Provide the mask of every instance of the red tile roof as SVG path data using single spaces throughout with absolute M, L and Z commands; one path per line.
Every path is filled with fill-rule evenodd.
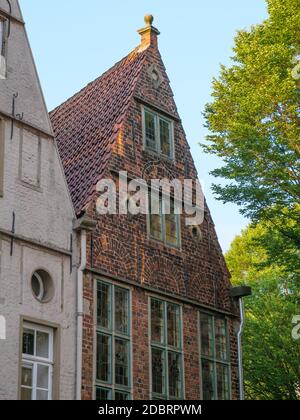
M 136 49 L 107 72 L 51 112 L 50 116 L 74 206 L 77 214 L 81 213 L 92 197 L 97 183 L 103 174 L 112 151 L 112 148 L 120 127 L 125 116 L 127 108 L 131 99 L 146 56 L 146 50 L 142 52 Z

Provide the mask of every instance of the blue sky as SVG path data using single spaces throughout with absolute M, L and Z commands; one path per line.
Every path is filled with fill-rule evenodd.
M 229 64 L 236 30 L 248 28 L 253 24 L 259 23 L 267 17 L 266 5 L 264 0 L 163 0 L 88 0 L 84 2 L 77 0 L 20 0 L 23 13 L 49 111 L 58 105 L 105 71 L 139 44 L 139 37 L 136 30 L 144 26 L 143 16 L 149 12 L 155 16 L 154 24 L 161 32 L 159 44 L 191 149 L 216 226 L 219 238 L 224 252 L 228 249 L 232 240 L 248 222 L 240 215 L 237 207 L 233 205 L 224 205 L 215 199 L 211 191 L 211 185 L 214 180 L 208 173 L 222 163 L 216 158 L 203 154 L 198 143 L 203 140 L 206 134 L 202 113 L 205 105 L 210 99 L 212 78 L 218 76 L 220 64 Z

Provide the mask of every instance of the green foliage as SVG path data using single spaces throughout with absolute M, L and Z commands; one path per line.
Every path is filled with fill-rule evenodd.
M 214 191 L 223 203 L 232 202 L 241 206 L 241 212 L 253 221 L 265 220 L 274 223 L 273 228 L 290 241 L 299 249 L 300 245 L 300 95 L 299 83 L 292 77 L 292 71 L 295 66 L 293 59 L 300 51 L 299 25 L 300 21 L 300 0 L 268 0 L 269 18 L 260 25 L 253 26 L 250 31 L 240 31 L 235 40 L 233 63 L 229 68 L 222 66 L 220 76 L 213 83 L 213 102 L 207 105 L 205 115 L 210 134 L 207 138 L 208 144 L 202 145 L 205 151 L 223 158 L 224 166 L 213 171 L 213 175 L 227 180 L 226 185 L 214 185 Z
M 280 266 L 268 260 L 268 253 L 263 245 L 268 227 L 260 224 L 255 227 L 250 227 L 235 239 L 226 257 L 227 264 L 232 275 L 232 281 L 236 286 L 244 282 L 252 286 L 254 296 L 245 299 L 246 309 L 246 322 L 243 347 L 244 353 L 244 368 L 246 387 L 246 395 L 248 399 L 266 400 L 283 399 L 299 399 L 300 371 L 300 341 L 295 341 L 292 337 L 292 320 L 295 315 L 300 314 L 300 298 L 294 272 L 289 265 Z
M 288 290 L 286 281 L 281 285 L 278 278 L 272 273 L 259 277 L 259 283 L 253 286 L 253 296 L 247 304 L 247 321 L 245 329 L 244 352 L 244 361 L 246 388 L 245 388 L 247 399 L 288 400 L 294 400 L 298 398 L 300 373 L 300 343 L 292 339 L 292 319 L 299 311 L 293 292 Z
M 241 212 L 255 223 L 235 239 L 226 257 L 234 285 L 245 283 L 252 286 L 254 296 L 246 299 L 246 324 L 244 340 L 244 361 L 247 399 L 300 399 L 300 342 L 292 338 L 292 320 L 295 315 L 300 315 L 300 297 L 299 292 L 300 264 L 300 82 L 292 76 L 296 56 L 300 56 L 300 0 L 268 0 L 269 18 L 260 25 L 253 26 L 250 31 L 239 31 L 235 40 L 233 62 L 230 67 L 222 66 L 219 78 L 213 81 L 213 101 L 206 106 L 205 116 L 210 134 L 203 148 L 207 152 L 223 158 L 224 166 L 213 171 L 213 175 L 225 179 L 226 183 L 214 186 L 214 190 L 220 200 L 239 204 Z

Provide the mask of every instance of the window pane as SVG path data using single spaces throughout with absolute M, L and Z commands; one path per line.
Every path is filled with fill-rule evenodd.
M 37 277 L 35 273 L 32 277 L 31 285 L 33 290 L 34 294 L 38 299 L 43 300 L 44 295 L 44 291 L 42 289 L 43 284 L 38 277 Z
M 96 391 L 96 400 L 101 401 L 111 400 L 111 390 L 104 389 L 100 388 L 97 388 Z
M 221 364 L 217 364 L 217 386 L 218 400 L 229 400 L 229 370 L 227 366 Z
M 182 396 L 182 368 L 181 355 L 179 355 L 175 353 L 170 353 L 170 351 L 168 355 L 169 381 L 169 393 L 172 398 L 181 398 Z
M 216 359 L 223 361 L 227 361 L 228 357 L 227 346 L 227 339 L 226 322 L 224 319 L 220 318 L 215 318 L 215 331 L 216 355 Z
M 4 47 L 5 31 L 5 22 L 0 17 L 0 55 L 4 56 Z
M 152 348 L 152 389 L 153 393 L 162 395 L 165 394 L 165 355 L 164 351 L 158 349 Z
M 162 241 L 162 223 L 161 216 L 159 215 L 152 215 L 151 213 L 150 218 L 150 233 L 152 238 Z
M 32 389 L 25 388 L 21 388 L 21 400 L 24 401 L 31 401 L 32 399 Z
M 22 372 L 21 385 L 24 386 L 28 387 L 32 387 L 33 365 L 24 365 L 22 368 Z
M 129 294 L 127 290 L 121 289 L 116 287 L 115 290 L 115 328 L 116 332 L 124 334 L 129 334 Z
M 153 196 L 155 195 L 151 193 L 151 200 L 149 200 L 150 204 L 150 234 L 152 238 L 162 241 L 163 237 L 162 236 L 162 203 L 161 198 Z M 159 213 L 160 214 L 156 214 L 154 213 Z
M 180 314 L 180 308 L 176 305 L 168 304 L 167 307 L 168 332 L 168 345 L 180 349 L 181 347 L 181 341 Z
M 204 360 L 202 360 L 202 374 L 203 394 L 203 399 L 206 400 L 214 400 L 214 364 L 208 361 Z
M 36 356 L 39 357 L 48 359 L 50 357 L 49 352 L 49 335 L 50 334 L 38 331 L 37 330 L 36 341 L 37 339 L 36 346 Z
M 118 401 L 129 400 L 129 394 L 117 391 L 115 393 L 115 400 Z
M 168 245 L 174 246 L 178 246 L 179 242 L 179 215 L 175 214 L 175 209 L 174 200 L 171 200 L 170 207 L 170 214 L 165 214 L 166 234 L 166 241 Z
M 111 329 L 111 321 L 110 323 L 111 315 L 111 286 L 103 283 L 99 281 L 97 288 L 97 320 L 98 326 L 109 329 L 110 327 Z
M 115 380 L 117 385 L 129 386 L 129 343 L 128 341 L 116 339 L 115 344 Z
M 25 329 L 23 333 L 23 354 L 25 354 L 33 356 L 34 354 L 34 331 L 26 329 Z
M 179 243 L 178 226 L 178 215 L 172 214 L 165 216 L 166 226 L 166 240 L 167 244 L 173 246 L 178 247 Z
M 151 336 L 152 342 L 163 344 L 164 344 L 164 303 L 160 301 L 152 299 L 151 302 Z
M 111 382 L 111 338 L 102 334 L 98 334 L 97 337 L 97 379 L 106 382 Z
M 37 390 L 36 393 L 36 400 L 39 401 L 47 401 L 48 399 L 48 391 L 41 390 Z
M 213 317 L 205 314 L 201 314 L 201 345 L 202 355 L 212 357 L 214 357 L 213 338 Z
M 42 388 L 47 390 L 49 385 L 49 367 L 47 366 L 41 365 L 37 365 L 37 386 L 38 388 Z
M 160 135 L 161 149 L 161 153 L 166 156 L 171 157 L 172 152 L 171 145 L 171 126 L 169 122 L 164 120 L 160 119 Z
M 155 121 L 156 119 L 155 115 L 147 111 L 145 111 L 145 129 L 146 143 L 146 147 L 151 150 L 155 151 L 157 150 L 156 137 L 156 125 Z

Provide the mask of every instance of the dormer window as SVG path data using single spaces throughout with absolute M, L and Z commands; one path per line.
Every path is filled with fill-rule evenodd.
M 0 15 L 0 79 L 5 79 L 6 77 L 6 50 L 7 30 L 7 21 L 3 18 Z
M 174 160 L 174 136 L 173 134 L 174 130 L 173 126 L 173 122 L 167 118 L 147 108 L 143 108 L 144 130 L 144 141 L 145 149 L 152 152 L 156 153 L 166 158 Z

